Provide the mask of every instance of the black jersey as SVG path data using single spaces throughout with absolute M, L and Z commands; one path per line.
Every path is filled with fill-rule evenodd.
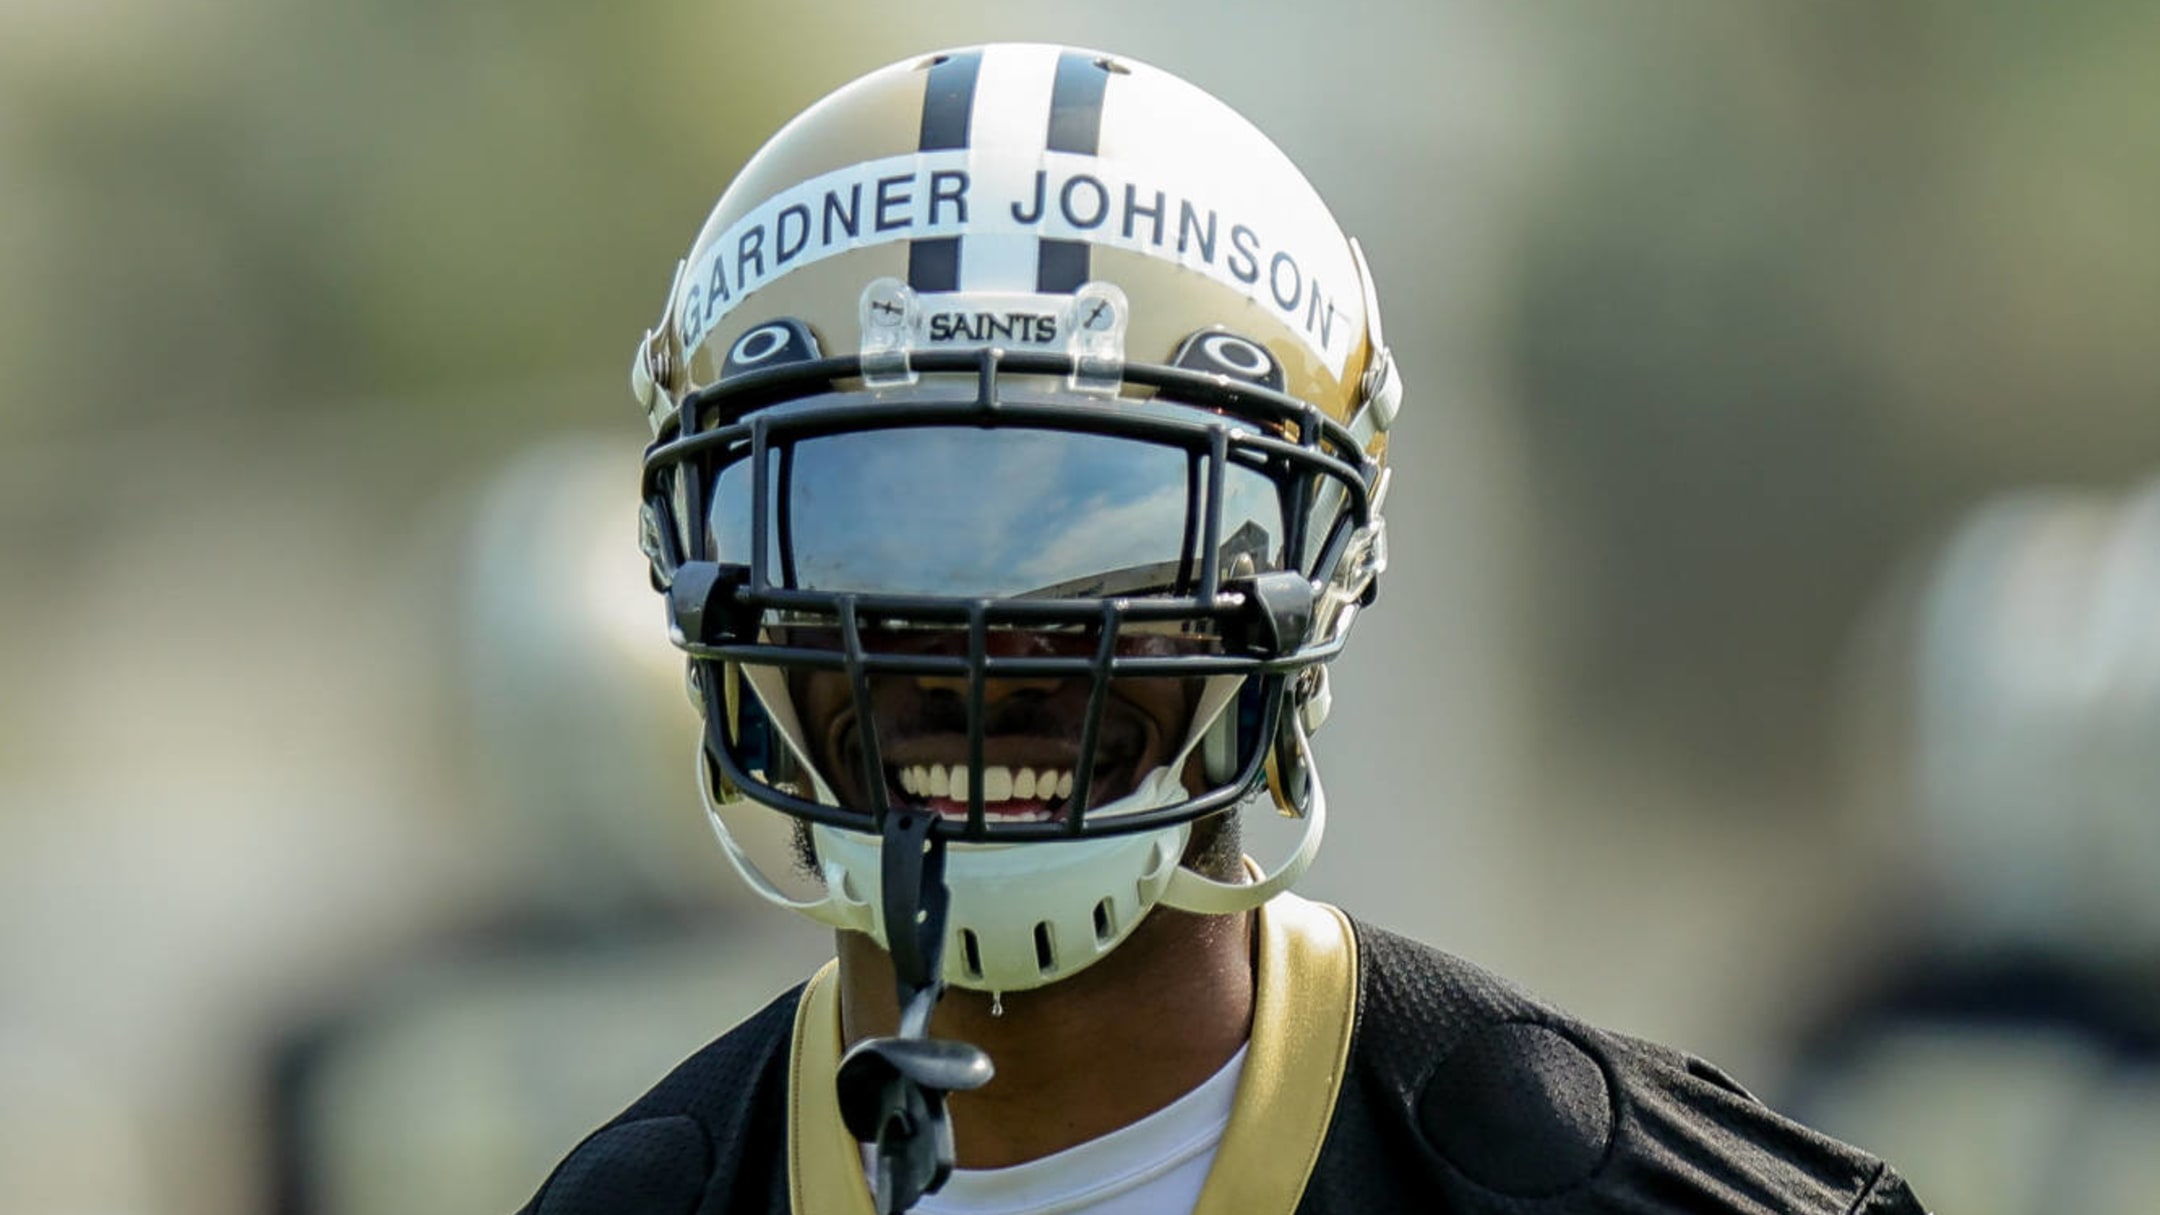
M 1253 1033 L 1234 1109 L 1195 1215 L 1593 1215 L 1924 1215 L 1905 1183 L 1878 1159 L 1775 1114 L 1714 1067 L 1679 1052 L 1588 1026 L 1466 962 L 1289 895 L 1261 908 Z M 524 1210 L 537 1215 L 871 1215 L 859 1154 L 839 1119 L 832 1078 L 840 1052 L 837 987 L 831 965 L 703 1050 L 575 1149 Z

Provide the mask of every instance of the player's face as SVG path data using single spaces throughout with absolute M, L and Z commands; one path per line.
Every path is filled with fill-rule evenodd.
M 1144 776 L 1172 760 L 1186 740 L 1196 705 L 1195 681 L 1177 678 L 1120 678 L 1110 684 L 1096 741 L 1091 788 L 1075 789 L 1090 691 L 1089 679 L 1060 677 L 1036 679 L 993 678 L 985 681 L 983 761 L 980 776 L 987 820 L 1058 821 L 1076 804 L 1098 808 L 1130 793 Z M 889 676 L 870 679 L 870 715 L 889 804 L 921 805 L 949 818 L 965 819 L 975 774 L 970 770 L 966 679 Z M 843 804 L 866 808 L 874 804 L 866 784 L 864 727 L 845 673 L 819 672 L 795 677 L 796 694 L 809 744 Z M 1011 632 L 991 634 L 992 655 L 1087 655 L 1094 651 L 1093 639 Z M 878 639 L 877 648 L 890 652 L 965 653 L 965 637 L 942 632 Z

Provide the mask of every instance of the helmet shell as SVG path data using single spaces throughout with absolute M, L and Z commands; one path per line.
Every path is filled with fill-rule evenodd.
M 752 158 L 718 201 L 682 264 L 647 356 L 669 399 L 717 381 L 730 350 L 777 317 L 807 323 L 827 356 L 855 353 L 862 343 L 859 311 L 866 286 L 881 279 L 905 282 L 924 299 L 926 345 L 1053 344 L 1058 303 L 1086 281 L 1114 283 L 1131 304 L 1124 346 L 1128 361 L 1166 363 L 1193 335 L 1213 328 L 1265 346 L 1283 370 L 1284 390 L 1349 424 L 1367 400 L 1366 377 L 1380 348 L 1362 259 L 1309 182 L 1267 137 L 1229 106 L 1182 79 L 1139 62 L 1057 45 L 1001 44 L 924 55 L 879 69 L 833 92 L 786 125 Z M 1242 357 L 1235 344 L 1213 347 L 1234 374 Z

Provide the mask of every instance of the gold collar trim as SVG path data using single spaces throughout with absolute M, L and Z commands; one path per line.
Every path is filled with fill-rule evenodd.
M 1294 1212 L 1324 1142 L 1345 1072 L 1356 1012 L 1356 944 L 1345 917 L 1332 907 L 1283 893 L 1259 909 L 1254 1018 L 1248 1053 L 1231 1118 L 1193 1215 L 1265 1215 Z M 836 961 L 812 976 L 797 1007 L 789 1083 L 788 1162 L 791 1209 L 799 1215 L 875 1215 L 858 1145 L 841 1120 L 834 1081 L 842 1051 Z
M 791 1210 L 801 1215 L 876 1215 L 857 1142 L 847 1130 L 841 1116 L 835 1081 L 842 1052 L 837 959 L 827 963 L 810 979 L 799 1003 L 794 1028 L 789 1086 L 788 1162 Z

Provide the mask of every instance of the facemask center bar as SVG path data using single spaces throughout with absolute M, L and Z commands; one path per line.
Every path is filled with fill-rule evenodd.
M 1106 600 L 1103 605 L 1101 635 L 1096 653 L 1075 774 L 1076 801 L 1070 806 L 1067 826 L 1077 836 L 1084 830 L 1087 806 L 1094 776 L 1096 755 L 1108 694 L 1118 635 L 1123 621 L 1122 608 L 1118 600 Z
M 853 596 L 841 596 L 838 602 L 847 675 L 859 727 L 864 789 L 870 798 L 873 821 L 881 828 L 887 827 L 890 809 L 878 732 L 872 725 L 874 709 L 869 679 L 864 663 L 865 652 L 862 640 L 856 600 Z
M 970 774 L 967 811 L 969 830 L 979 834 L 983 829 L 987 794 L 984 761 L 985 748 L 988 645 L 986 606 L 979 600 L 970 605 L 968 646 L 967 755 Z

